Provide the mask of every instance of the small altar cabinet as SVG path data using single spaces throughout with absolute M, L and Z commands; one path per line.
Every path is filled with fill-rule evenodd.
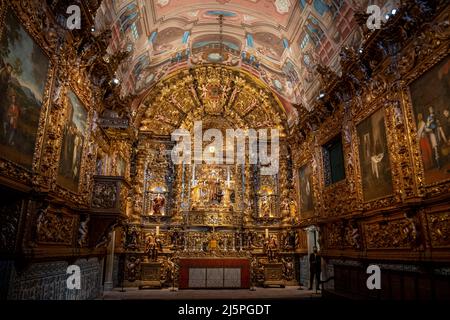
M 139 287 L 139 289 L 154 288 L 161 288 L 160 273 L 161 275 L 161 263 L 157 262 L 146 262 L 141 264 L 141 279 Z
M 179 260 L 180 269 L 179 278 L 179 288 L 182 289 L 195 288 L 199 289 L 226 288 L 250 288 L 250 261 L 246 258 L 185 258 Z
M 285 287 L 285 283 L 283 277 L 283 267 L 282 263 L 268 263 L 264 264 L 264 277 L 265 277 L 263 286 L 265 287 L 272 286 L 279 286 L 283 288 Z

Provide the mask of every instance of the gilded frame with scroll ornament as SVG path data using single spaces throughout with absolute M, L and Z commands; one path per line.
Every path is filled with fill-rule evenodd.
M 57 174 L 56 178 L 55 191 L 61 196 L 75 203 L 85 203 L 88 201 L 90 180 L 89 175 L 85 174 L 91 169 L 94 170 L 95 166 L 96 150 L 93 150 L 92 131 L 93 111 L 87 99 L 86 95 L 82 94 L 78 88 L 70 84 L 65 88 L 63 104 L 64 115 L 66 115 L 63 126 L 67 126 L 68 121 L 73 122 L 69 119 L 67 119 L 67 113 L 69 110 L 69 93 L 72 93 L 77 98 L 85 112 L 85 130 L 83 142 L 80 153 L 80 157 L 79 172 L 78 171 L 79 179 L 75 183 L 74 188 L 66 183 L 63 183 L 61 179 L 60 169 L 62 158 L 61 156 L 64 143 L 64 134 L 62 134 L 59 140 L 58 153 Z
M 417 109 L 414 105 L 413 96 L 411 92 L 411 85 L 417 80 L 421 80 L 426 74 L 431 72 L 447 59 L 447 64 L 450 57 L 450 31 L 448 27 L 448 17 L 444 12 L 432 23 L 426 26 L 418 36 L 420 41 L 410 43 L 401 53 L 399 59 L 399 72 L 402 79 L 401 86 L 401 97 L 404 116 L 406 120 L 405 132 L 411 152 L 412 164 L 413 166 L 411 172 L 414 176 L 417 187 L 417 195 L 421 197 L 438 195 L 449 192 L 450 188 L 450 175 L 443 179 L 431 181 L 427 177 L 421 150 L 421 142 L 418 136 L 419 130 L 417 119 L 418 114 Z
M 28 13 L 22 11 L 22 8 L 15 2 L 11 3 L 5 2 L 0 3 L 0 22 L 2 26 L 0 30 L 0 37 L 2 40 L 5 35 L 6 25 L 6 19 L 17 22 L 18 32 L 26 35 L 30 39 L 26 39 L 22 42 L 34 45 L 46 60 L 45 63 L 47 66 L 45 76 L 39 75 L 44 79 L 44 84 L 41 96 L 41 101 L 36 121 L 31 130 L 35 131 L 34 146 L 30 149 L 34 150 L 28 155 L 30 163 L 24 165 L 6 158 L 2 156 L 0 160 L 0 166 L 4 176 L 25 185 L 38 185 L 39 177 L 43 174 L 41 166 L 41 152 L 44 142 L 45 129 L 51 102 L 51 89 L 55 72 L 55 57 L 51 51 L 51 47 L 43 36 L 38 27 L 33 19 L 29 19 Z M 25 62 L 19 59 L 22 63 L 21 68 L 17 65 L 13 72 L 20 72 L 16 70 L 22 69 L 20 75 L 25 74 L 32 65 Z M 17 89 L 13 95 L 20 97 L 19 104 L 23 99 L 23 94 L 17 95 Z M 17 80 L 15 81 L 22 89 L 22 84 Z M 17 128 L 20 123 L 20 112 L 17 124 Z M 27 92 L 32 92 L 32 90 L 27 90 Z M 29 94 L 27 99 L 31 99 Z
M 303 223 L 315 220 L 319 211 L 320 203 L 320 194 L 318 191 L 318 186 L 319 182 L 318 179 L 319 175 L 317 163 L 317 158 L 315 155 L 315 149 L 314 140 L 311 138 L 302 143 L 298 148 L 292 150 L 294 179 L 295 179 L 296 200 L 298 205 L 298 212 L 300 220 Z M 313 196 L 313 202 L 312 209 L 306 212 L 302 212 L 301 190 L 300 170 L 308 165 L 311 170 L 311 177 L 312 183 L 311 188 Z
M 415 165 L 418 170 L 418 177 L 419 185 L 425 189 L 425 193 L 433 193 L 443 191 L 450 186 L 450 138 L 446 138 L 446 134 L 450 136 L 450 106 L 445 107 L 443 104 L 445 97 L 449 95 L 448 91 L 446 92 L 436 92 L 434 96 L 442 98 L 432 104 L 430 96 L 419 96 L 414 87 L 426 81 L 437 88 L 439 83 L 434 83 L 433 80 L 442 73 L 443 78 L 443 82 L 447 81 L 447 87 L 450 77 L 450 73 L 448 69 L 450 65 L 450 52 L 445 55 L 438 55 L 429 62 L 423 61 L 422 65 L 412 73 L 405 83 L 404 98 L 410 131 L 409 137 L 413 152 Z M 446 86 L 442 83 L 441 90 Z M 445 67 L 447 70 L 445 74 Z
M 372 210 L 390 206 L 395 204 L 401 202 L 402 188 L 402 184 L 400 178 L 399 161 L 400 163 L 398 148 L 395 142 L 395 135 L 394 126 L 391 115 L 391 109 L 386 103 L 386 99 L 376 99 L 365 108 L 361 108 L 359 113 L 354 117 L 354 126 L 352 130 L 354 139 L 352 146 L 355 162 L 356 187 L 358 191 L 358 197 L 362 204 L 363 210 Z M 373 117 L 379 112 L 383 112 L 383 121 L 385 132 L 386 146 L 389 156 L 390 178 L 391 183 L 390 186 L 392 190 L 390 192 L 374 197 L 368 198 L 364 196 L 363 170 L 361 166 L 361 160 L 362 156 L 360 152 L 360 146 L 362 142 L 358 134 L 358 128 Z

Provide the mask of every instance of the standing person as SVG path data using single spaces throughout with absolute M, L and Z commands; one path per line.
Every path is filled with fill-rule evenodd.
M 433 153 L 429 138 L 428 137 L 425 131 L 426 125 L 425 121 L 423 120 L 423 116 L 421 112 L 417 116 L 418 124 L 417 122 L 418 134 L 422 158 L 423 163 L 426 170 L 429 169 L 433 167 Z
M 427 133 L 430 140 L 434 155 L 436 166 L 439 170 L 440 168 L 440 164 L 438 144 L 439 139 L 438 130 L 438 124 L 434 110 L 435 109 L 431 106 L 428 107 L 429 112 L 429 116 L 427 117 L 425 131 Z
M 8 122 L 9 132 L 8 144 L 12 146 L 14 145 L 14 137 L 17 130 L 18 122 L 21 111 L 20 108 L 16 102 L 16 97 L 15 93 L 11 93 L 11 102 L 7 112 L 7 118 Z
M 443 111 L 443 115 L 441 121 L 442 122 L 441 124 L 446 137 L 447 137 L 447 144 L 450 140 L 450 112 L 447 108 Z
M 316 275 L 315 273 L 316 279 L 316 291 L 319 290 L 320 290 L 321 274 L 321 257 L 317 252 L 317 247 L 315 251 L 316 263 Z
M 14 71 L 12 66 L 10 63 L 6 63 L 6 64 L 2 61 L 0 61 L 0 92 L 7 92 L 10 90 L 10 86 L 12 77 Z
M 79 163 L 81 156 L 81 152 L 80 152 L 82 145 L 82 139 L 76 126 L 74 124 L 72 128 L 73 130 L 73 142 L 72 161 L 72 165 L 71 169 L 72 177 L 75 180 L 79 179 L 78 178 Z
M 312 290 L 313 286 L 314 278 L 316 279 L 316 291 L 319 290 L 321 269 L 321 258 L 317 253 L 317 248 L 318 247 L 314 246 L 313 250 L 313 254 L 312 252 L 309 257 L 310 269 L 310 281 L 309 290 Z

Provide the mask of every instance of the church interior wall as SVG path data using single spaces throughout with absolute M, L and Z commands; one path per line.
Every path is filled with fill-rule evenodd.
M 177 100 L 153 102 L 164 94 L 161 85 L 148 90 L 130 117 L 122 116 L 132 98 L 123 97 L 112 81 L 119 64 L 128 61 L 125 54 L 110 55 L 106 64 L 109 33 L 96 34 L 93 40 L 79 32 L 69 32 L 59 25 L 48 6 L 28 5 L 23 1 L 0 1 L 0 37 L 11 53 L 16 40 L 34 47 L 33 64 L 49 66 L 32 74 L 39 87 L 35 92 L 22 84 L 19 62 L 14 66 L 8 84 L 8 98 L 21 104 L 41 102 L 20 126 L 0 135 L 0 192 L 4 195 L 0 207 L 0 299 L 92 299 L 101 296 L 105 281 L 117 286 L 139 287 L 148 275 L 142 271 L 156 263 L 158 274 L 151 282 L 165 288 L 178 283 L 179 260 L 195 257 L 247 259 L 251 262 L 251 284 L 265 286 L 264 267 L 274 262 L 282 285 L 309 285 L 309 255 L 317 246 L 323 259 L 324 296 L 358 296 L 376 299 L 449 298 L 450 228 L 450 133 L 448 109 L 449 54 L 448 5 L 434 15 L 414 16 L 423 28 L 396 21 L 386 30 L 362 35 L 370 40 L 360 54 L 346 47 L 341 51 L 340 75 L 328 67 L 318 66 L 320 80 L 315 85 L 320 92 L 313 107 L 297 104 L 298 121 L 288 129 L 282 140 L 280 175 L 258 179 L 258 166 L 218 166 L 210 171 L 172 164 L 169 154 L 173 145 L 168 135 L 160 136 L 146 129 L 147 123 L 161 131 L 168 130 L 172 115 L 184 112 L 166 108 Z M 239 79 L 251 93 L 244 99 L 259 98 L 252 124 L 265 121 L 280 128 L 287 117 L 279 114 L 285 110 L 267 87 L 251 79 L 251 75 L 228 68 L 199 66 L 166 77 L 160 82 L 187 91 L 185 85 L 194 78 L 203 80 L 218 70 L 231 79 Z M 385 277 L 384 291 L 374 293 L 365 288 L 366 269 L 369 264 L 379 265 Z M 82 290 L 74 292 L 66 289 L 68 265 L 79 265 L 83 275 Z M 106 271 L 108 248 L 114 242 L 111 279 Z M 0 55 L 4 67 L 13 57 L 2 51 Z M 192 127 L 193 115 L 176 125 Z M 83 18 L 94 25 L 86 3 Z M 235 114 L 228 119 L 238 125 L 245 122 Z M 36 142 L 31 146 L 24 142 L 26 137 Z M 163 114 L 153 113 L 156 105 Z M 436 127 L 426 128 L 434 120 Z M 14 39 L 15 30 L 22 38 Z

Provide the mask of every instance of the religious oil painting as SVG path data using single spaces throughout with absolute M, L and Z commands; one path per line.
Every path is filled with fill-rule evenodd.
M 417 134 L 416 138 L 419 144 L 425 176 L 425 183 L 429 184 L 445 180 L 450 178 L 450 107 L 449 103 L 450 99 L 450 55 L 428 71 L 410 85 L 410 90 L 417 128 Z
M 87 112 L 79 99 L 73 91 L 69 90 L 67 94 L 67 108 L 64 128 L 63 139 L 61 150 L 60 163 L 58 175 L 58 181 L 60 185 L 74 191 L 77 191 L 80 178 L 80 174 L 82 153 L 87 127 Z
M 384 109 L 381 108 L 363 121 L 357 127 L 357 132 L 359 140 L 359 153 L 364 201 L 369 201 L 391 195 L 393 192 L 392 178 L 387 140 L 385 122 Z
M 1 157 L 20 165 L 31 170 L 40 114 L 43 102 L 43 98 L 49 65 L 49 59 L 21 25 L 13 13 L 9 12 L 6 16 L 0 44 L 0 117 L 1 121 L 0 136 L 0 151 Z
M 308 164 L 300 168 L 299 172 L 300 188 L 300 211 L 303 216 L 307 213 L 312 211 L 314 208 L 313 187 L 312 182 L 312 167 Z

